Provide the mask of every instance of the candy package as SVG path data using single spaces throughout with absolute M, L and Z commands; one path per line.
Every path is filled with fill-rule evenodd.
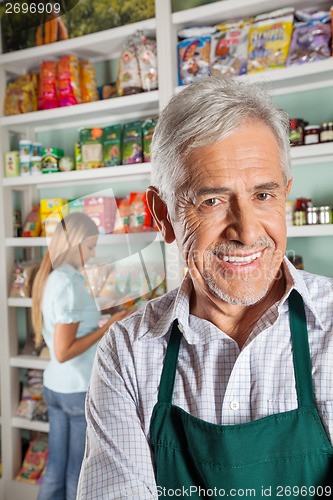
M 119 96 L 128 95 L 138 93 L 143 91 L 136 49 L 137 42 L 137 38 L 133 37 L 126 41 L 121 54 L 118 69 L 117 89 Z
M 103 163 L 104 167 L 116 166 L 121 164 L 121 133 L 122 129 L 120 124 L 115 124 L 115 125 L 104 127 L 103 132 Z
M 143 232 L 152 230 L 152 223 L 151 214 L 148 207 L 145 192 L 139 192 L 135 193 L 130 193 L 130 210 L 131 212 L 129 220 L 129 232 Z
M 42 436 L 33 440 L 30 444 L 23 461 L 22 467 L 17 476 L 16 480 L 29 482 L 30 483 L 35 483 L 41 474 L 46 464 L 47 459 L 48 455 L 48 441 L 46 436 Z
M 293 27 L 294 12 L 294 8 L 288 8 L 275 11 L 270 13 L 257 16 L 249 29 L 248 64 L 247 69 L 248 73 L 260 71 L 273 68 L 284 67 L 287 59 Z
M 93 64 L 88 61 L 83 60 L 80 64 L 80 76 L 81 94 L 81 98 L 83 103 L 96 101 L 99 99 L 97 86 L 96 79 L 96 73 Z
M 8 84 L 5 94 L 4 103 L 4 115 L 13 115 L 23 113 L 37 111 L 37 97 L 38 77 L 35 73 L 18 77 L 14 82 Z
M 308 11 L 296 11 L 296 17 L 304 22 L 299 22 L 295 23 L 287 62 L 287 66 L 322 60 L 331 57 L 331 52 L 332 29 L 330 16 L 330 12 L 313 12 L 312 14 Z
M 218 31 L 211 36 L 211 73 L 215 75 L 233 76 L 246 74 L 247 70 L 247 61 L 248 43 L 249 27 L 251 20 L 242 20 L 238 21 L 230 22 L 217 26 Z
M 128 197 L 117 199 L 117 208 L 114 226 L 113 233 L 126 233 L 128 232 L 130 212 L 130 200 L 129 195 Z
M 145 38 L 141 31 L 139 34 L 139 42 L 136 48 L 141 80 L 142 87 L 144 91 L 150 91 L 158 88 L 157 58 L 156 40 L 152 39 Z
M 178 79 L 179 85 L 183 85 L 191 83 L 196 79 L 198 79 L 210 74 L 210 49 L 211 41 L 210 36 L 203 36 L 199 37 L 190 38 L 182 40 L 178 44 Z
M 123 130 L 122 156 L 122 163 L 125 165 L 129 164 L 142 163 L 142 136 L 141 121 L 136 121 L 134 122 L 130 122 L 125 124 Z
M 20 262 L 16 262 L 13 267 L 11 275 L 11 284 L 9 297 L 27 298 L 31 297 L 31 291 L 34 278 L 36 273 L 38 269 L 38 264 L 33 261 L 24 261 Z
M 150 162 L 151 160 L 151 156 L 150 147 L 155 127 L 157 123 L 157 117 L 151 117 L 153 118 L 148 118 L 144 120 L 142 124 L 143 146 L 143 161 L 146 162 Z
M 60 60 L 58 64 L 57 73 L 59 89 L 59 96 L 60 106 L 68 106 L 77 104 L 81 102 L 80 72 L 79 60 L 76 56 L 63 56 Z
M 41 88 L 40 92 L 41 98 L 41 103 L 42 109 L 51 109 L 59 107 L 59 103 L 57 91 L 57 64 L 52 61 L 45 61 L 41 63 L 40 78 L 40 82 Z

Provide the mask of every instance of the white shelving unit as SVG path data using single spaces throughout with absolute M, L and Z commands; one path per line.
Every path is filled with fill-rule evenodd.
M 47 131 L 128 121 L 157 113 L 163 108 L 174 93 L 182 90 L 177 85 L 177 58 L 176 54 L 177 30 L 184 26 L 210 24 L 236 17 L 250 16 L 292 5 L 296 7 L 313 6 L 313 0 L 281 0 L 274 2 L 270 0 L 225 0 L 192 9 L 171 14 L 171 0 L 156 0 L 156 18 L 138 23 L 48 45 L 0 55 L 0 103 L 3 99 L 7 76 L 37 69 L 42 59 L 56 59 L 67 54 L 74 54 L 89 59 L 94 62 L 116 58 L 124 41 L 139 28 L 157 35 L 159 70 L 159 90 L 152 92 L 69 107 L 14 116 L 0 116 L 0 158 L 9 148 L 9 133 L 13 131 L 33 140 L 38 133 Z M 31 500 L 37 497 L 38 487 L 14 481 L 21 463 L 20 448 L 20 429 L 37 430 L 48 433 L 48 425 L 14 417 L 18 401 L 19 368 L 45 369 L 48 361 L 19 354 L 16 330 L 16 308 L 31 308 L 31 299 L 8 298 L 10 271 L 15 250 L 22 248 L 33 254 L 48 243 L 45 238 L 13 238 L 11 214 L 12 206 L 12 192 L 18 192 L 21 198 L 23 218 L 31 208 L 32 202 L 38 198 L 40 190 L 73 186 L 85 188 L 99 184 L 127 183 L 131 190 L 137 181 L 149 183 L 151 164 L 132 165 L 85 171 L 78 171 L 36 176 L 3 179 L 3 168 L 1 169 L 0 236 L 5 245 L 0 247 L 1 290 L 2 302 L 1 316 L 2 320 L 0 361 L 1 365 L 1 402 L 2 414 L 0 418 L 3 470 L 3 477 L 0 481 L 0 500 Z M 333 57 L 330 60 L 239 77 L 251 81 L 269 85 L 275 95 L 290 94 L 328 87 L 333 84 Z M 303 164 L 333 163 L 333 143 L 293 148 L 291 152 L 295 175 L 301 171 Z M 177 286 L 181 278 L 180 259 L 176 245 L 167 245 L 165 249 L 168 290 Z M 288 236 L 293 238 L 306 237 L 333 236 L 333 225 L 288 227 Z M 102 244 L 109 245 L 121 245 L 127 243 L 128 235 L 111 235 L 99 238 Z M 161 242 L 160 234 L 130 234 L 135 243 L 151 242 L 153 238 Z M 329 6 L 328 2 L 323 2 L 319 5 Z

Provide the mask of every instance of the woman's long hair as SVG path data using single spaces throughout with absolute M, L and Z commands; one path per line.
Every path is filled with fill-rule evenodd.
M 57 226 L 55 231 L 52 237 L 35 278 L 32 289 L 32 322 L 35 335 L 35 342 L 36 346 L 41 345 L 42 341 L 43 318 L 42 317 L 42 304 L 45 285 L 48 277 L 52 270 L 57 267 L 70 260 L 74 253 L 80 252 L 82 258 L 80 245 L 87 239 L 98 236 L 98 229 L 95 223 L 86 215 L 82 213 L 73 213 L 64 218 Z

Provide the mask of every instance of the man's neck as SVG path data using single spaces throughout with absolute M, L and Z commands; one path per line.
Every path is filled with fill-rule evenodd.
M 281 277 L 274 281 L 273 285 L 266 295 L 257 303 L 251 306 L 241 306 L 229 304 L 207 293 L 198 295 L 194 288 L 190 300 L 190 313 L 198 317 L 208 320 L 229 336 L 236 341 L 241 349 L 258 321 L 269 308 L 283 297 L 286 289 L 286 281 L 282 272 Z

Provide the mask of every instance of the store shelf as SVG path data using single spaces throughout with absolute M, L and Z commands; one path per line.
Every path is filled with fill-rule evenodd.
M 89 121 L 90 125 L 102 124 L 108 122 L 126 121 L 126 120 L 149 114 L 156 114 L 158 110 L 159 96 L 158 90 L 141 93 L 127 96 L 114 98 L 93 102 L 61 107 L 53 109 L 0 117 L 0 126 L 7 127 L 11 127 L 32 126 L 36 132 L 40 132 L 50 130 L 79 127 L 84 123 Z
M 24 429 L 36 431 L 48 433 L 49 431 L 49 423 L 44 422 L 34 421 L 28 419 L 17 417 L 13 417 L 11 423 L 12 427 L 22 429 Z
M 288 238 L 299 237 L 314 237 L 329 236 L 333 236 L 333 224 L 327 224 L 320 225 L 315 225 L 293 226 L 287 226 L 287 234 Z
M 328 143 L 310 145 L 294 147 L 291 148 L 291 160 L 293 166 L 309 164 L 316 164 L 333 162 L 333 141 Z
M 163 237 L 158 231 L 150 231 L 148 232 L 141 232 L 125 234 L 118 234 L 100 235 L 98 239 L 98 244 L 107 245 L 121 245 L 130 243 L 137 244 L 142 243 L 163 242 Z M 47 238 L 43 237 L 14 237 L 10 238 L 6 238 L 6 247 L 43 247 L 47 246 Z
M 0 55 L 0 65 L 4 66 L 7 70 L 20 73 L 30 71 L 39 67 L 41 61 L 46 60 L 55 60 L 65 55 L 71 54 L 89 60 L 93 62 L 97 60 L 105 60 L 117 57 L 125 41 L 139 29 L 143 29 L 147 33 L 155 32 L 156 26 L 155 19 L 149 19 L 116 28 L 105 30 L 101 32 L 92 33 L 87 35 L 53 43 Z
M 271 0 L 222 0 L 213 4 L 209 4 L 202 6 L 173 13 L 172 16 L 172 22 L 176 27 L 210 24 L 214 25 L 224 20 L 228 20 L 235 17 L 237 18 L 242 17 L 253 16 L 280 8 L 293 6 L 297 8 L 305 7 L 314 5 L 313 0 L 281 0 L 273 6 Z M 320 5 L 331 5 L 326 1 L 322 1 Z
M 58 187 L 67 185 L 71 183 L 79 184 L 95 182 L 103 182 L 107 180 L 114 182 L 119 182 L 131 180 L 149 179 L 151 174 L 151 163 L 146 162 L 133 165 L 126 165 L 111 167 L 86 170 L 75 170 L 67 172 L 59 172 L 47 174 L 14 177 L 4 178 L 2 182 L 4 187 L 18 187 L 34 185 L 41 189 L 47 187 Z
M 32 299 L 30 298 L 8 297 L 8 306 L 13 307 L 22 307 L 27 308 L 32 307 Z
M 44 370 L 47 366 L 49 362 L 50 361 L 46 359 L 42 359 L 35 356 L 29 355 L 19 355 L 10 358 L 10 366 L 20 368 L 33 369 Z

